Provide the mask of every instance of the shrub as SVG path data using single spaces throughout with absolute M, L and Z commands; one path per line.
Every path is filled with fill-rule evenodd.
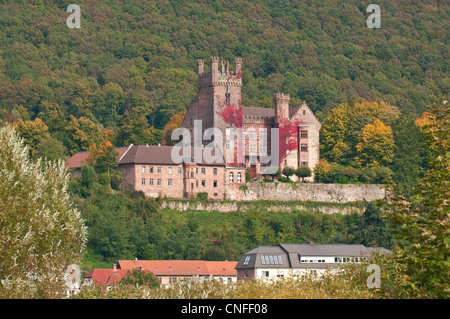
M 196 195 L 197 199 L 198 199 L 202 201 L 207 201 L 208 199 L 208 193 L 206 192 L 201 192 L 197 193 L 197 197 Z

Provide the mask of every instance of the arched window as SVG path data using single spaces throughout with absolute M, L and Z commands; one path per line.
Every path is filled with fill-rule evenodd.
M 233 183 L 234 177 L 234 176 L 233 172 L 230 172 L 229 179 L 230 183 Z

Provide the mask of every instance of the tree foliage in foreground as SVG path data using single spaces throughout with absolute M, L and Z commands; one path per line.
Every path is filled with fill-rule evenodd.
M 0 129 L 0 298 L 50 298 L 61 297 L 65 292 L 64 272 L 68 265 L 80 262 L 86 243 L 86 229 L 77 209 L 72 206 L 70 197 L 66 191 L 68 184 L 68 174 L 63 162 L 48 162 L 41 160 L 34 162 L 29 159 L 29 150 L 11 127 L 7 126 Z
M 406 267 L 405 274 L 409 278 L 407 287 L 403 287 L 414 295 L 423 298 L 448 298 L 450 294 L 450 215 L 449 207 L 450 189 L 450 114 L 447 100 L 432 106 L 430 121 L 422 126 L 425 138 L 430 168 L 426 173 L 418 188 L 419 203 L 409 203 L 404 197 L 397 195 L 392 197 L 391 212 L 389 216 L 392 220 L 396 236 L 399 240 L 399 249 L 395 250 L 395 255 L 398 262 Z

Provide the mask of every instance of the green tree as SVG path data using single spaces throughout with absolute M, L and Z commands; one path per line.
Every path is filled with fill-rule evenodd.
M 291 178 L 289 177 L 295 174 L 295 169 L 291 167 L 284 167 L 282 170 L 282 174 L 286 176 L 287 178 Z
M 295 170 L 295 174 L 297 177 L 302 179 L 303 182 L 304 180 L 304 178 L 310 177 L 312 174 L 312 172 L 310 168 L 306 166 L 300 166 Z
M 389 216 L 391 219 L 399 246 L 394 252 L 395 259 L 406 268 L 405 274 L 409 279 L 405 287 L 411 296 L 422 298 L 449 298 L 450 268 L 449 254 L 450 240 L 449 230 L 450 222 L 449 205 L 448 200 L 450 196 L 450 110 L 445 100 L 432 106 L 431 112 L 433 116 L 430 122 L 422 127 L 428 154 L 428 160 L 430 168 L 426 173 L 418 187 L 417 193 L 420 198 L 420 202 L 414 205 L 405 200 L 393 186 L 393 195 L 389 204 L 390 208 Z
M 151 288 L 156 288 L 160 286 L 159 281 L 153 274 L 153 273 L 145 270 L 141 270 L 133 269 L 130 273 L 130 271 L 119 281 L 119 285 L 145 286 Z
M 0 253 L 0 298 L 59 298 L 65 296 L 66 290 L 64 274 L 65 267 L 80 262 L 85 248 L 87 232 L 78 210 L 72 205 L 70 197 L 66 191 L 68 180 L 67 170 L 63 162 L 32 161 L 28 156 L 28 147 L 22 145 L 16 131 L 9 126 L 0 128 Z

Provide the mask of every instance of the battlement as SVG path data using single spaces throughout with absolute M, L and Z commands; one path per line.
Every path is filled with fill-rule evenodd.
M 242 58 L 238 57 L 235 60 L 235 71 L 230 71 L 230 65 L 229 61 L 216 56 L 210 57 L 211 68 L 209 72 L 205 72 L 205 67 L 203 59 L 198 59 L 197 62 L 198 74 L 199 82 L 199 86 L 208 85 L 224 85 L 224 83 L 230 83 L 228 85 L 241 86 L 242 70 Z M 220 70 L 219 67 L 219 62 L 220 64 Z
M 288 94 L 281 93 L 278 93 L 274 94 L 274 101 L 277 102 L 277 101 L 288 102 L 290 101 L 290 95 Z

